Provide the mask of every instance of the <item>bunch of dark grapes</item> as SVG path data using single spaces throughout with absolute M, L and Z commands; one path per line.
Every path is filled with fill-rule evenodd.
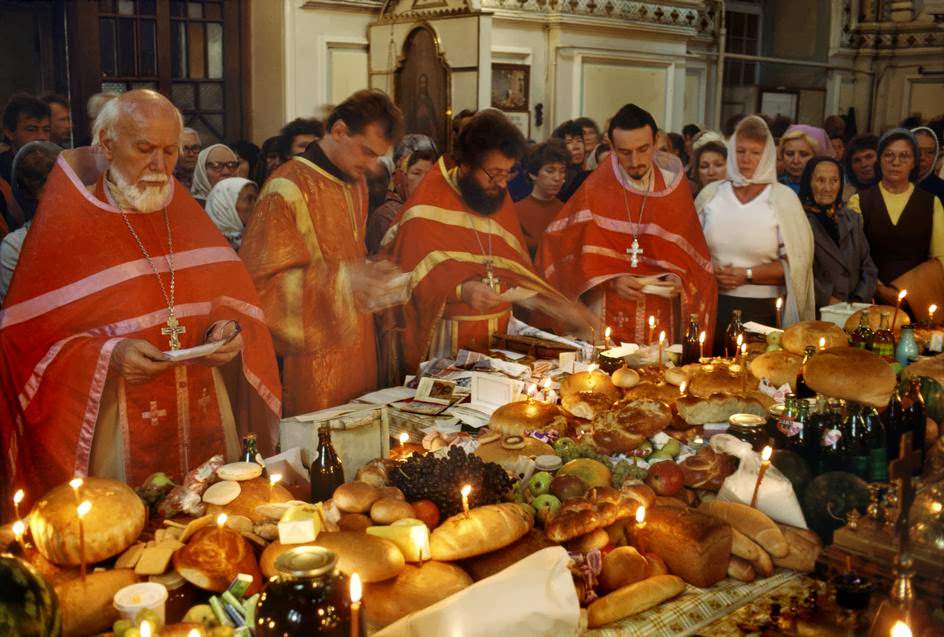
M 443 518 L 462 512 L 460 489 L 467 484 L 473 488 L 469 497 L 469 506 L 473 507 L 500 502 L 513 486 L 512 480 L 499 464 L 483 462 L 478 456 L 469 455 L 460 447 L 454 446 L 449 449 L 447 458 L 438 458 L 431 454 L 421 456 L 414 454 L 389 473 L 392 484 L 402 490 L 409 502 L 425 499 L 433 501 L 439 508 Z

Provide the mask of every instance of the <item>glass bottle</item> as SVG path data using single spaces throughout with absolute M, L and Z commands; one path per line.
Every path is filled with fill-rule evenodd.
M 689 324 L 683 341 L 682 364 L 698 363 L 700 358 L 699 327 L 698 318 L 697 314 L 691 314 Z
M 829 399 L 826 414 L 822 422 L 822 432 L 819 442 L 819 451 L 814 466 L 815 474 L 820 475 L 827 472 L 845 470 L 845 454 L 844 423 L 842 413 L 842 402 L 836 399 Z
M 784 401 L 784 409 L 777 421 L 775 435 L 775 446 L 779 449 L 792 449 L 792 439 L 797 433 L 797 427 L 796 422 L 798 402 L 797 397 L 793 394 L 786 394 Z
M 909 424 L 905 412 L 901 394 L 897 382 L 894 391 L 888 405 L 882 415 L 882 419 L 884 424 L 886 435 L 886 453 L 888 458 L 898 458 L 900 449 L 900 442 L 902 435 L 908 431 Z
M 902 326 L 897 346 L 895 350 L 895 358 L 903 367 L 908 365 L 917 360 L 919 353 L 919 348 L 915 338 L 914 326 L 909 324 Z
M 738 352 L 737 339 L 739 335 L 743 335 L 743 327 L 741 321 L 742 313 L 740 309 L 734 309 L 732 313 L 730 321 L 726 328 L 724 342 L 724 358 L 733 358 L 737 356 Z
M 256 464 L 256 457 L 258 453 L 257 448 L 257 441 L 255 433 L 250 433 L 242 438 L 242 450 L 240 458 L 241 461 Z
M 860 405 L 861 414 L 864 424 L 864 435 L 869 455 L 868 482 L 886 482 L 888 478 L 888 464 L 886 431 L 878 412 L 870 406 Z
M 811 418 L 810 411 L 810 402 L 805 399 L 798 399 L 797 401 L 795 422 L 794 427 L 796 433 L 790 441 L 790 449 L 802 457 L 806 458 L 808 454 L 810 433 L 809 427 Z
M 850 404 L 847 409 L 847 415 L 845 419 L 845 427 L 844 436 L 846 440 L 845 456 L 846 460 L 846 471 L 854 474 L 864 480 L 869 481 L 869 472 L 870 450 L 867 432 L 867 427 L 861 405 L 855 404 Z
M 344 483 L 342 463 L 331 441 L 330 425 L 323 422 L 319 430 L 318 455 L 312 462 L 310 468 L 311 502 L 315 503 L 327 501 L 332 498 L 335 489 Z
M 905 418 L 908 430 L 913 433 L 912 444 L 912 449 L 921 452 L 921 460 L 918 464 L 913 475 L 920 475 L 924 460 L 924 445 L 927 427 L 927 410 L 921 387 L 921 380 L 913 377 L 909 382 L 908 390 L 903 400 Z
M 801 399 L 814 398 L 817 394 L 805 383 L 805 373 L 806 365 L 815 354 L 817 349 L 813 346 L 806 346 L 805 353 L 801 367 L 797 375 L 796 384 L 796 396 Z
M 872 351 L 883 358 L 890 363 L 895 362 L 895 353 L 894 349 L 895 345 L 894 337 L 890 328 L 890 315 L 882 312 L 879 330 L 875 332 L 872 343 Z
M 851 345 L 862 349 L 871 350 L 874 333 L 870 325 L 868 312 L 862 312 L 859 319 L 859 324 L 852 333 L 851 341 Z

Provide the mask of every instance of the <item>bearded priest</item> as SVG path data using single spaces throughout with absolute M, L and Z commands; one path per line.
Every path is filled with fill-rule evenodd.
M 46 489 L 78 475 L 110 477 L 138 486 L 153 472 L 162 471 L 177 480 L 216 453 L 235 460 L 240 451 L 240 435 L 251 431 L 247 423 L 237 423 L 234 414 L 250 413 L 263 451 L 274 448 L 281 396 L 273 347 L 252 281 L 239 258 L 187 190 L 172 178 L 178 157 L 182 122 L 179 111 L 164 97 L 150 90 L 133 90 L 109 102 L 95 120 L 95 146 L 62 153 L 49 177 L 0 317 L 4 406 L 0 418 L 8 483 L 38 498 Z M 214 348 L 183 363 L 171 357 L 206 343 Z M 234 381 L 229 393 L 219 370 L 227 363 Z
M 600 165 L 546 228 L 536 262 L 540 273 L 567 296 L 583 300 L 603 322 L 613 329 L 613 340 L 645 344 L 649 339 L 648 316 L 653 316 L 659 331 L 665 330 L 670 339 L 679 339 L 690 315 L 697 315 L 700 326 L 711 339 L 715 317 L 717 290 L 708 249 L 696 212 L 684 168 L 675 156 L 656 150 L 657 125 L 650 113 L 633 104 L 626 104 L 612 117 L 607 135 L 613 151 L 609 160 Z

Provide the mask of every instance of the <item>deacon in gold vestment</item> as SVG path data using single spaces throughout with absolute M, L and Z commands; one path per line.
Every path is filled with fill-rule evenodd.
M 267 180 L 244 236 L 240 254 L 253 277 L 278 352 L 283 358 L 283 415 L 294 415 L 341 404 L 377 387 L 377 363 L 373 318 L 370 312 L 372 301 L 382 295 L 397 270 L 388 263 L 366 261 L 365 235 L 368 199 L 365 176 L 388 150 L 401 125 L 401 115 L 386 95 L 378 91 L 359 91 L 340 104 L 327 119 L 327 135 L 300 156 L 296 156 L 278 168 Z

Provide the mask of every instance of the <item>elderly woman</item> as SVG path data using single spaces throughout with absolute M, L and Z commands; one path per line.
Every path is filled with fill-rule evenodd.
M 813 236 L 800 202 L 791 189 L 777 182 L 775 144 L 764 120 L 757 116 L 749 116 L 740 122 L 728 143 L 727 180 L 708 184 L 697 197 L 696 204 L 714 265 L 719 288 L 718 317 L 714 343 L 722 346 L 726 320 L 733 310 L 740 308 L 743 320 L 773 325 L 776 320 L 776 299 L 786 293 L 784 325 L 816 317 L 812 271 L 813 251 Z
M 224 144 L 217 143 L 203 149 L 198 156 L 192 180 L 191 194 L 203 207 L 210 191 L 219 181 L 234 176 L 240 165 L 240 160 L 234 151 Z
M 693 144 L 692 162 L 690 177 L 693 191 L 696 195 L 706 186 L 717 181 L 724 181 L 727 177 L 727 149 L 721 136 L 711 131 L 704 131 L 697 136 Z
M 234 249 L 238 251 L 241 244 L 242 234 L 244 229 L 248 223 L 258 196 L 258 186 L 251 180 L 240 177 L 231 177 L 219 181 L 210 192 L 206 202 L 205 210 L 210 218 Z
M 940 153 L 940 145 L 936 134 L 931 128 L 923 126 L 912 129 L 918 144 L 920 153 L 919 164 L 919 174 L 918 187 L 931 193 L 940 199 L 944 200 L 944 180 L 933 172 Z
M 868 242 L 864 233 L 861 215 L 844 209 L 842 197 L 844 183 L 842 166 L 836 159 L 825 157 L 816 157 L 808 162 L 801 181 L 800 198 L 813 232 L 815 246 L 813 270 L 816 303 L 818 308 L 840 302 L 853 301 L 871 303 L 877 284 L 877 269 L 870 257 Z
M 783 168 L 783 172 L 780 176 L 780 183 L 789 186 L 795 193 L 799 193 L 800 183 L 806 164 L 812 157 L 820 155 L 830 157 L 834 156 L 833 148 L 826 133 L 823 129 L 811 126 L 794 124 L 789 127 L 781 138 L 779 146 L 779 155 Z
M 871 256 L 878 269 L 877 297 L 887 304 L 896 304 L 899 288 L 909 289 L 908 299 L 912 308 L 923 310 L 927 305 L 922 298 L 929 295 L 936 304 L 938 295 L 932 291 L 923 293 L 929 285 L 938 290 L 944 287 L 940 260 L 944 258 L 944 208 L 940 199 L 914 186 L 919 178 L 919 145 L 914 135 L 906 129 L 896 128 L 885 133 L 878 143 L 878 183 L 852 197 L 847 206 L 862 214 L 865 234 L 869 243 Z

